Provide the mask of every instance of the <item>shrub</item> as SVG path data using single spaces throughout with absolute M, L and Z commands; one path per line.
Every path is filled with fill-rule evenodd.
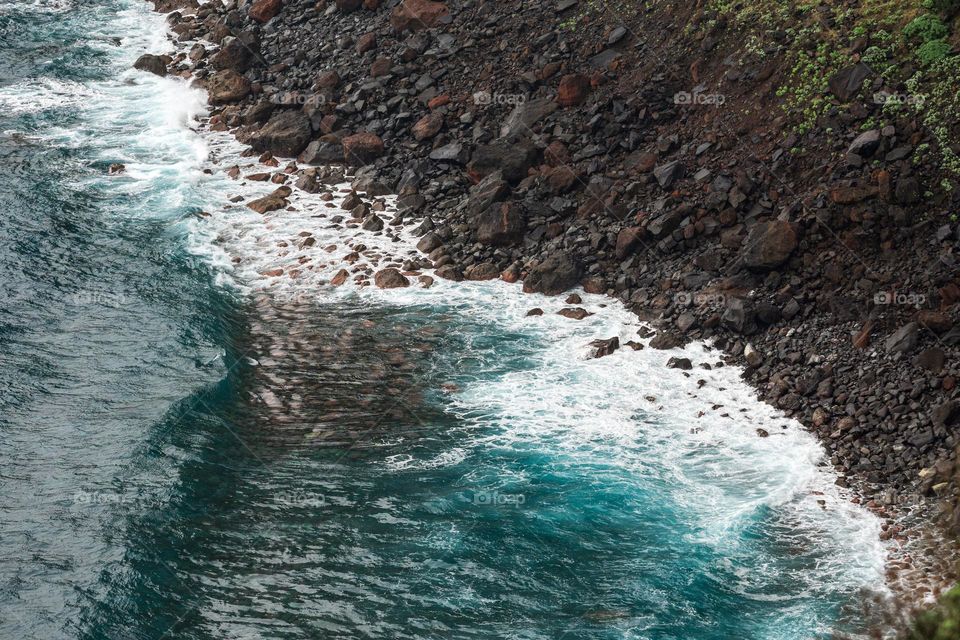
M 908 640 L 955 640 L 960 637 L 960 587 L 953 589 L 942 597 L 936 608 L 921 614 L 917 619 L 910 633 L 906 636 Z
M 917 51 L 917 57 L 921 64 L 926 67 L 946 58 L 950 54 L 952 49 L 947 41 L 940 39 L 925 42 Z
M 907 38 L 918 40 L 924 43 L 946 38 L 949 33 L 948 28 L 938 16 L 931 14 L 925 14 L 916 18 L 904 27 L 903 33 Z

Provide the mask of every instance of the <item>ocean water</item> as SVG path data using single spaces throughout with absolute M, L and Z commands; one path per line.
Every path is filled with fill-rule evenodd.
M 522 295 L 517 284 L 445 282 L 391 291 L 325 284 L 358 241 L 372 254 L 404 256 L 412 252 L 408 239 L 376 236 L 336 224 L 338 210 L 304 193 L 293 198 L 294 209 L 261 216 L 228 199 L 266 194 L 272 186 L 227 179 L 224 168 L 253 163 L 228 136 L 203 130 L 204 96 L 181 80 L 158 78 L 129 68 L 139 54 L 168 50 L 163 19 L 138 0 L 3 0 L 0 14 L 0 638 L 51 639 L 361 638 L 740 639 L 803 640 L 860 631 L 860 604 L 883 585 L 885 550 L 878 541 L 879 522 L 838 490 L 818 444 L 796 424 L 756 401 L 733 368 L 665 369 L 670 353 L 624 348 L 604 359 L 587 359 L 587 343 L 599 338 L 637 339 L 638 321 L 613 301 L 585 294 L 583 306 L 594 314 L 579 322 L 556 315 L 564 300 Z M 706 345 L 691 345 L 683 353 L 698 365 L 722 359 Z M 126 173 L 109 177 L 108 165 L 120 162 Z

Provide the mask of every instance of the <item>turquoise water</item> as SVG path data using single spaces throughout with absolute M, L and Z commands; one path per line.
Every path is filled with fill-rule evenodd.
M 732 369 L 666 370 L 667 353 L 623 350 L 601 360 L 584 360 L 584 345 L 599 337 L 636 338 L 637 321 L 610 301 L 584 297 L 594 315 L 579 323 L 555 315 L 563 301 L 522 296 L 515 285 L 476 283 L 386 292 L 320 285 L 337 266 L 319 247 L 346 241 L 307 197 L 268 220 L 227 204 L 228 196 L 264 192 L 264 186 L 235 184 L 221 174 L 240 150 L 228 138 L 201 131 L 202 96 L 177 80 L 151 77 L 128 68 L 140 52 L 166 50 L 162 20 L 137 0 L 47 1 L 0 4 L 0 434 L 0 638 L 502 638 L 799 639 L 828 637 L 832 629 L 855 631 L 863 592 L 882 586 L 883 557 L 876 520 L 838 493 L 817 444 L 794 424 L 753 400 Z M 307 227 L 318 237 L 314 271 L 295 280 L 261 275 L 303 255 L 289 241 Z M 693 345 L 687 353 L 695 362 L 717 362 L 718 354 Z M 122 176 L 105 175 L 115 161 L 128 167 Z M 548 311 L 541 319 L 525 317 L 533 305 Z

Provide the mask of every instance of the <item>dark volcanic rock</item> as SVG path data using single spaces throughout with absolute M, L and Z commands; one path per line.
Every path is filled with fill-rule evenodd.
M 613 354 L 620 346 L 620 342 L 618 337 L 615 336 L 611 338 L 595 340 L 589 343 L 590 351 L 590 358 L 601 358 Z
M 380 137 L 375 134 L 366 132 L 362 132 L 347 137 L 343 139 L 344 160 L 348 165 L 357 166 L 365 165 L 382 156 L 385 150 L 384 145 Z
M 259 151 L 268 151 L 275 155 L 285 157 L 296 157 L 308 144 L 312 134 L 309 119 L 301 110 L 287 110 L 276 112 L 263 127 L 251 137 L 250 143 L 253 148 Z
M 865 80 L 873 74 L 871 68 L 863 63 L 859 63 L 852 66 L 842 69 L 832 76 L 829 81 L 829 86 L 830 90 L 836 97 L 845 102 L 850 100 L 856 96 L 862 88 Z
M 266 23 L 278 14 L 282 8 L 282 0 L 255 0 L 249 10 L 248 15 L 254 20 L 261 23 Z
M 210 63 L 213 68 L 219 70 L 224 70 L 229 69 L 241 73 L 246 72 L 252 65 L 255 58 L 253 52 L 250 47 L 238 38 L 234 37 L 230 37 L 224 40 L 220 50 L 210 59 Z
M 556 254 L 549 257 L 534 268 L 524 281 L 523 291 L 527 293 L 542 293 L 546 295 L 558 295 L 579 284 L 583 272 L 581 263 L 573 256 L 566 254 Z
M 167 65 L 170 61 L 169 56 L 161 56 L 150 54 L 144 54 L 137 59 L 134 63 L 134 68 L 152 73 L 159 76 L 166 76 L 167 72 Z
M 382 289 L 397 288 L 407 287 L 410 283 L 408 279 L 396 268 L 387 268 L 375 273 L 374 280 L 376 286 Z
M 799 243 L 799 234 L 795 225 L 785 221 L 776 220 L 759 223 L 751 230 L 742 253 L 743 262 L 747 267 L 760 270 L 776 268 L 786 262 Z
M 479 216 L 477 223 L 477 241 L 490 246 L 508 246 L 516 244 L 522 240 L 526 225 L 526 221 L 524 213 L 516 203 L 508 202 L 502 202 L 493 204 Z
M 489 145 L 479 145 L 475 150 L 467 167 L 468 175 L 476 182 L 493 173 L 498 171 L 502 172 L 503 178 L 510 182 L 518 182 L 527 176 L 529 168 L 537 161 L 537 151 L 534 145 L 526 141 L 512 143 L 505 141 L 499 141 Z

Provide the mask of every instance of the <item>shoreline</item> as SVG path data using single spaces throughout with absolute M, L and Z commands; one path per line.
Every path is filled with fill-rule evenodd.
M 937 537 L 942 531 L 936 523 L 938 505 L 919 496 L 904 495 L 895 491 L 891 496 L 891 489 L 900 488 L 896 483 L 871 482 L 841 464 L 831 463 L 832 470 L 840 480 L 837 484 L 849 494 L 850 501 L 872 512 L 884 523 L 885 531 L 880 540 L 892 540 L 900 546 L 897 550 L 888 545 L 887 564 L 887 583 L 895 592 L 906 595 L 911 602 L 927 599 L 954 581 L 943 569 L 937 569 L 935 574 L 923 568 L 948 560 L 956 554 L 955 545 L 945 537 L 941 539 Z M 802 424 L 804 429 L 815 437 L 826 452 L 828 463 L 830 450 L 821 425 L 816 424 L 816 413 L 812 420 L 806 420 L 785 408 L 780 400 L 785 396 L 772 397 L 765 393 L 768 380 L 748 377 L 759 368 L 753 364 L 747 346 L 756 353 L 749 341 L 728 341 L 724 336 L 696 337 L 677 335 L 675 326 L 668 328 L 656 312 L 659 303 L 654 299 L 652 305 L 632 310 L 640 320 L 657 327 L 657 334 L 664 338 L 659 348 L 664 348 L 664 363 L 676 348 L 692 342 L 718 341 L 727 362 L 742 368 L 744 375 L 760 400 Z M 521 275 L 531 276 L 531 271 L 513 266 L 502 271 L 486 268 L 485 263 L 475 263 L 460 271 L 455 265 L 462 265 L 464 261 L 452 256 L 448 263 L 433 267 L 433 273 L 440 277 L 451 279 L 482 280 L 496 278 L 515 283 L 522 280 Z M 373 177 L 367 177 L 366 186 L 375 192 L 371 199 L 369 191 L 357 206 L 368 204 L 364 200 L 395 196 L 401 198 L 412 194 L 383 194 L 381 184 Z M 207 124 L 212 130 L 227 133 L 247 146 L 246 134 L 237 137 L 238 129 L 230 127 L 215 115 Z M 619 296 L 600 291 L 582 274 L 573 286 L 587 285 L 585 291 L 607 295 L 612 301 L 624 302 Z M 338 170 L 335 166 L 306 164 L 323 180 L 330 179 Z M 304 168 L 289 158 L 278 159 L 278 173 L 289 163 L 296 164 L 298 170 L 289 174 L 290 179 L 303 179 Z M 940 557 L 926 558 L 928 565 L 914 555 L 926 555 L 924 547 L 940 550 Z M 373 285 L 374 271 L 367 270 L 358 285 L 365 286 Z M 414 278 L 425 274 L 418 268 L 402 270 L 405 277 Z M 908 584 L 896 586 L 904 574 L 919 573 L 921 578 L 908 577 Z M 249 147 L 252 159 L 258 155 L 269 162 L 275 158 L 268 152 L 257 154 Z M 277 203 L 265 203 L 269 206 L 278 203 L 281 207 L 290 203 L 286 196 L 281 196 Z M 955 548 L 943 555 L 944 541 Z M 184 79 L 195 83 L 197 77 L 180 75 Z M 718 299 L 725 299 L 725 293 L 699 295 L 716 295 Z M 540 280 L 546 275 L 549 279 L 553 274 L 541 271 Z M 690 294 L 691 302 L 696 305 L 695 294 Z M 264 192 L 264 200 L 271 198 L 270 194 Z M 274 179 L 271 176 L 265 179 L 265 184 Z M 435 251 L 431 250 L 424 253 L 434 255 Z M 928 581 L 928 587 L 918 586 Z M 421 238 L 432 233 L 428 230 Z M 436 244 L 432 239 L 427 245 Z

